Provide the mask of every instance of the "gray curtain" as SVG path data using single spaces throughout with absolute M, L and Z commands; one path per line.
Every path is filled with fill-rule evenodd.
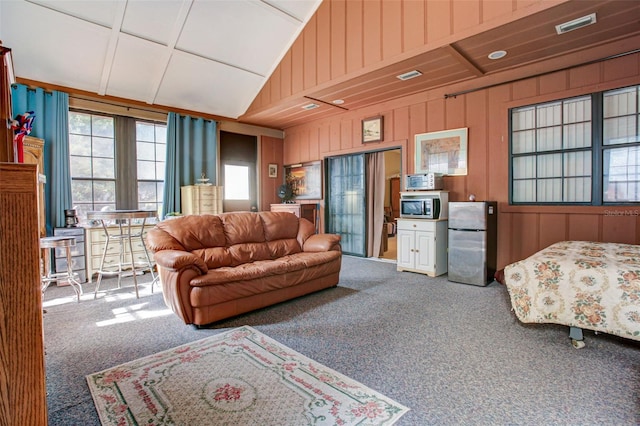
M 30 135 L 44 140 L 44 172 L 47 178 L 45 186 L 46 222 L 47 235 L 52 235 L 53 228 L 65 226 L 64 209 L 72 209 L 71 182 L 69 164 L 68 122 L 69 99 L 68 94 L 56 91 L 48 92 L 38 88 L 33 89 L 21 84 L 12 85 L 12 107 L 14 115 L 20 115 L 32 110 L 35 114 Z
M 183 116 L 172 112 L 168 114 L 167 133 L 167 153 L 162 217 L 171 212 L 181 212 L 180 187 L 187 185 L 194 185 L 203 174 L 210 179 L 209 183 L 216 184 L 217 150 L 217 126 L 215 121 L 195 117 Z
M 136 150 L 137 146 L 136 141 L 136 119 L 131 117 L 115 116 L 115 156 L 118 161 L 116 161 L 116 175 L 118 178 L 116 181 L 116 209 L 138 209 L 137 169 L 135 161 L 129 161 L 132 159 L 136 159 L 137 155 Z M 121 161 L 126 158 L 128 161 Z
M 384 206 L 385 186 L 386 182 L 385 173 L 384 152 L 376 152 L 367 154 L 367 214 L 368 232 L 367 241 L 367 257 L 379 257 L 382 243 L 382 235 L 384 223 Z

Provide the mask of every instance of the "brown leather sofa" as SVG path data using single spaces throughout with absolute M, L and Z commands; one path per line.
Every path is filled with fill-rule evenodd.
M 315 234 L 313 223 L 286 212 L 235 212 L 216 215 L 191 215 L 160 222 L 147 232 L 146 241 L 148 247 L 154 254 L 162 285 L 165 303 L 186 323 L 200 326 L 330 287 L 338 285 L 342 256 L 339 236 L 331 234 Z

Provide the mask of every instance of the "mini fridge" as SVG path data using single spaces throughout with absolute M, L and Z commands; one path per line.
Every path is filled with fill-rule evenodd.
M 478 201 L 474 202 L 449 202 L 448 233 L 448 281 L 483 286 L 493 281 L 496 269 L 497 249 L 497 203 L 489 201 Z

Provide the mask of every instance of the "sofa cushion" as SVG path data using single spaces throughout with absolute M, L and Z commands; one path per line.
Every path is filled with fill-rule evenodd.
M 339 258 L 342 253 L 335 251 L 312 253 L 305 253 L 303 252 L 273 260 L 266 260 L 247 263 L 233 267 L 223 267 L 211 270 L 207 274 L 193 278 L 190 283 L 192 287 L 202 287 L 233 283 L 233 282 L 250 280 L 262 277 L 284 274 L 324 264 L 333 259 Z
M 260 216 L 263 223 L 264 232 L 266 241 L 270 241 L 284 239 L 295 239 L 298 233 L 298 217 L 289 212 L 261 212 Z
M 232 260 L 231 255 L 226 247 L 213 247 L 209 248 L 206 248 L 195 250 L 191 253 L 201 258 L 205 263 L 209 269 L 211 269 L 228 266 L 232 266 Z
M 195 308 L 204 307 L 236 300 L 240 303 L 243 298 L 264 294 L 272 291 L 296 286 L 305 282 L 336 274 L 340 269 L 341 253 L 336 251 L 324 253 L 301 253 L 283 258 L 282 261 L 260 261 L 229 268 L 225 267 L 210 271 L 205 275 L 191 279 L 190 305 Z
M 224 247 L 226 244 L 226 239 L 222 223 L 219 217 L 214 215 L 188 215 L 177 219 L 167 220 L 158 223 L 156 227 L 166 232 L 175 240 L 172 247 L 166 241 L 162 247 L 154 247 L 155 251 L 163 249 L 172 249 L 190 251 L 212 247 Z
M 269 241 L 265 244 L 268 246 L 270 254 L 272 259 L 276 259 L 284 256 L 298 253 L 302 251 L 296 238 L 290 239 L 283 239 L 279 240 Z
M 227 247 L 242 243 L 255 243 L 264 242 L 265 238 L 262 220 L 258 214 L 248 212 L 242 213 L 223 213 L 218 216 L 222 222 L 226 239 L 226 243 Z

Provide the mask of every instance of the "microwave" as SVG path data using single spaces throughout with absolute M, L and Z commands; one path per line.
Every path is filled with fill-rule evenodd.
M 405 186 L 406 190 L 438 190 L 443 189 L 443 174 L 430 172 L 431 173 L 419 174 L 413 174 L 405 175 Z
M 439 219 L 440 213 L 440 198 L 423 197 L 425 198 L 401 198 L 400 203 L 400 217 L 405 218 Z

